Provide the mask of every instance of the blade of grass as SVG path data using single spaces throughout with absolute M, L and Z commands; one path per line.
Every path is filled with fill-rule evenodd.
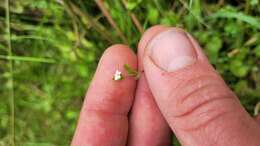
M 46 41 L 50 41 L 50 39 L 42 37 L 30 35 L 21 35 L 19 36 L 11 36 L 11 40 L 13 41 L 27 39 L 42 40 Z
M 164 13 L 161 3 L 160 5 L 160 1 L 156 0 L 153 0 L 153 2 L 155 5 L 157 9 L 160 13 L 162 16 Z
M 134 24 L 140 33 L 143 34 L 144 32 L 144 30 L 141 24 L 137 18 L 135 14 L 129 11 L 128 16 L 129 14 Z M 124 6 L 127 10 L 127 0 L 122 0 Z
M 80 34 L 77 21 L 77 18 L 73 12 L 73 11 L 66 2 L 65 0 L 62 0 L 63 4 L 65 9 L 69 15 L 72 21 L 72 24 L 75 36 L 76 36 L 76 39 L 73 47 L 72 50 L 76 57 L 79 58 L 79 56 L 77 52 L 77 49 L 80 44 L 81 40 Z
M 10 145 L 15 146 L 15 108 L 14 101 L 15 103 L 14 94 L 14 89 L 13 72 L 13 61 L 11 60 L 9 60 L 9 64 L 10 78 L 9 76 L 10 94 L 9 100 L 10 106 L 10 140 Z M 5 6 L 6 20 L 5 18 L 6 25 L 7 41 L 8 51 L 8 55 L 11 56 L 12 56 L 12 52 L 11 37 L 10 20 L 10 4 L 9 0 L 5 0 Z
M 56 61 L 52 59 L 44 58 L 29 57 L 23 56 L 10 56 L 0 55 L 0 59 L 3 59 L 11 61 L 15 60 L 16 61 L 22 61 L 33 62 L 48 63 L 56 63 Z
M 216 18 L 234 18 L 241 21 L 245 22 L 253 26 L 258 29 L 260 29 L 260 19 L 257 18 L 252 16 L 247 15 L 241 12 L 233 12 L 223 9 L 220 10 L 208 17 L 209 19 Z
M 189 8 L 192 8 L 193 0 L 189 0 Z
M 109 34 L 105 28 L 99 23 L 97 22 L 90 16 L 86 13 L 82 12 L 76 5 L 71 2 L 68 3 L 74 12 L 80 17 L 81 17 L 83 24 L 87 26 L 85 27 L 88 28 L 89 26 L 94 28 L 101 36 L 112 44 L 113 44 L 114 41 L 111 38 Z
M 111 25 L 117 32 L 119 36 L 122 40 L 124 43 L 128 44 L 126 37 L 124 35 L 113 19 L 109 12 L 106 8 L 103 2 L 103 0 L 95 0 L 96 3 L 102 12 L 105 17 L 106 17 L 108 21 Z
M 192 13 L 190 14 L 201 24 L 207 28 L 209 28 L 209 26 L 205 23 L 203 19 L 195 14 L 191 9 L 190 6 L 191 8 L 192 4 L 191 2 L 189 6 L 186 2 L 182 1 L 184 0 L 179 0 L 179 1 L 184 7 L 186 9 L 190 12 L 188 13 Z
M 246 2 L 244 11 L 247 15 L 249 13 L 250 9 L 250 1 L 248 0 L 246 0 Z

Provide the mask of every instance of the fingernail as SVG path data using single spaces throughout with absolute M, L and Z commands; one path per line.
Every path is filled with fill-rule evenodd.
M 155 63 L 161 68 L 166 71 L 171 72 L 172 72 L 190 65 L 195 63 L 197 56 L 195 49 L 191 42 L 187 36 L 183 31 L 176 29 L 173 28 L 166 31 L 162 32 L 153 38 L 147 46 L 147 50 L 150 56 L 154 62 Z

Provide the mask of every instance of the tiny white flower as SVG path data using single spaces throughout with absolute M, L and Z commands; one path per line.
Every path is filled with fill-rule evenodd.
M 117 80 L 121 80 L 123 77 L 122 78 L 122 73 L 118 70 L 117 69 L 114 75 L 113 79 L 117 81 Z

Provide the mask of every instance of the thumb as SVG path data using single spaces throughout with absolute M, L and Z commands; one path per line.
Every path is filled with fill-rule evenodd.
M 239 101 L 235 95 L 227 86 L 223 80 L 209 63 L 199 46 L 191 36 L 180 29 L 174 28 L 168 28 L 155 36 L 147 43 L 143 61 L 144 71 L 150 88 L 160 109 L 168 123 L 182 144 L 183 145 L 201 146 L 210 145 L 259 145 L 260 141 L 260 127 L 249 115 L 240 104 Z M 149 35 L 149 33 L 145 33 L 145 35 Z

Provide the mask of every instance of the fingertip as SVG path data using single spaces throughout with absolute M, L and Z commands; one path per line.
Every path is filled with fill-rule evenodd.
M 138 66 L 139 70 L 143 70 L 143 64 L 142 62 L 144 51 L 149 41 L 155 36 L 161 32 L 165 31 L 165 30 L 169 29 L 169 27 L 164 25 L 156 25 L 154 26 L 153 26 L 146 30 L 140 40 L 138 46 L 138 58 L 139 62 Z
M 95 97 L 97 92 L 104 94 L 104 96 L 88 99 L 92 101 L 88 103 L 88 108 L 98 108 L 103 107 L 107 110 L 112 110 L 115 112 L 120 112 L 127 113 L 132 103 L 136 80 L 134 78 L 129 76 L 127 72 L 124 68 L 125 63 L 131 67 L 131 68 L 136 69 L 137 67 L 137 58 L 133 51 L 127 46 L 122 44 L 118 44 L 110 46 L 106 49 L 101 58 L 91 86 L 95 89 L 89 90 L 88 95 L 91 97 Z M 97 105 L 93 104 L 98 100 L 109 101 L 116 104 L 117 106 L 112 105 L 112 106 Z M 123 81 L 113 81 L 114 74 L 117 70 L 122 73 Z M 121 105 L 118 104 L 118 101 L 120 101 Z M 127 94 L 129 96 L 123 96 Z M 106 97 L 106 99 L 102 99 Z
M 144 49 L 149 41 L 157 34 L 165 30 L 168 30 L 166 29 L 170 27 L 162 25 L 161 25 L 157 25 L 153 26 L 147 29 L 142 36 L 140 40 L 138 45 L 138 49 Z
M 133 51 L 133 50 L 128 47 L 127 45 L 121 44 L 116 44 L 107 48 L 104 52 L 100 60 L 99 64 L 97 68 L 96 76 L 100 76 L 96 78 L 101 78 L 101 74 L 103 74 L 103 76 L 110 76 L 107 78 L 112 78 L 116 70 L 120 71 L 124 77 L 128 77 L 124 79 L 124 82 L 127 82 L 129 80 L 134 80 L 133 78 L 129 78 L 127 75 L 128 74 L 126 70 L 124 69 L 124 65 L 126 64 L 132 68 L 135 69 L 137 69 L 137 57 Z M 120 82 L 116 84 L 126 84 Z
M 107 58 L 109 58 L 109 60 L 114 59 L 114 58 L 117 59 L 116 62 L 121 62 L 125 60 L 129 60 L 131 64 L 132 64 L 134 68 L 135 67 L 137 63 L 137 58 L 135 54 L 132 49 L 130 49 L 127 45 L 121 44 L 117 44 L 113 45 L 107 48 L 103 54 L 101 59 L 104 60 Z
M 139 70 L 143 70 L 143 61 L 142 63 L 144 53 L 146 48 L 153 38 L 161 33 L 166 31 L 170 29 L 174 30 L 177 32 L 183 33 L 188 38 L 190 42 L 193 46 L 196 51 L 197 55 L 197 57 L 203 61 L 208 62 L 207 56 L 206 56 L 198 43 L 191 34 L 185 31 L 184 29 L 176 27 L 171 27 L 163 25 L 157 25 L 150 28 L 146 31 L 145 32 L 139 42 L 138 47 L 138 58 L 139 62 L 138 66 Z
M 122 44 L 115 44 L 113 45 L 112 45 L 106 49 L 106 52 L 105 50 L 104 54 L 112 52 L 125 53 L 129 53 L 134 56 L 135 56 L 134 51 L 133 53 L 132 49 L 129 48 L 129 46 Z
M 77 127 L 72 143 L 73 146 L 97 145 L 101 145 L 105 143 L 107 145 L 125 145 L 128 131 L 128 120 L 127 116 L 130 109 L 133 101 L 134 93 L 136 86 L 136 81 L 133 77 L 127 76 L 127 73 L 123 66 L 127 64 L 133 68 L 137 68 L 137 63 L 136 56 L 130 48 L 125 45 L 118 44 L 110 47 L 106 49 L 101 58 L 99 63 L 94 77 L 90 85 L 84 101 Z M 113 80 L 114 75 L 117 70 L 122 73 L 123 79 L 121 80 Z

